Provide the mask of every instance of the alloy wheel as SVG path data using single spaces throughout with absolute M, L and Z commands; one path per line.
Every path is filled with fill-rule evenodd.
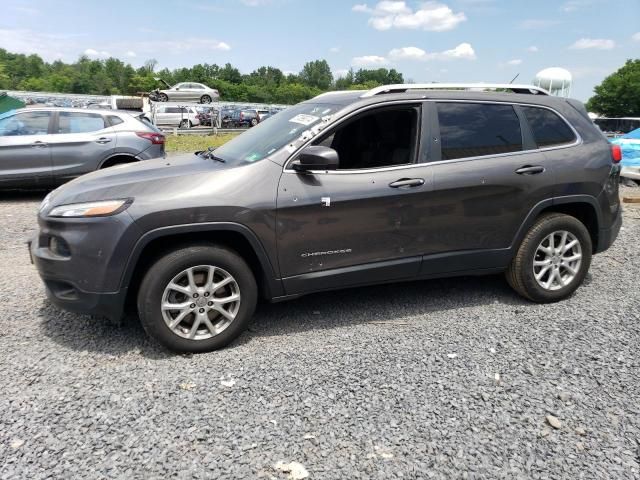
M 582 248 L 580 242 L 574 234 L 564 230 L 560 230 L 547 235 L 538 246 L 535 253 L 533 263 L 533 271 L 536 282 L 544 289 L 554 291 L 565 287 L 572 283 L 580 270 L 582 262 Z
M 226 329 L 234 321 L 239 310 L 241 299 L 240 291 L 237 281 L 230 273 L 219 267 L 208 265 L 201 265 L 185 269 L 174 277 L 166 286 L 163 293 L 161 303 L 161 310 L 164 321 L 169 329 L 175 334 L 186 339 L 197 340 L 204 340 L 216 336 Z

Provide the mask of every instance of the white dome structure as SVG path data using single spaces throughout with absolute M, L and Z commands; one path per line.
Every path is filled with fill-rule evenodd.
M 568 70 L 557 67 L 552 67 L 544 69 L 537 73 L 533 81 L 533 85 L 546 89 L 553 95 L 564 97 L 569 97 L 570 95 L 572 83 L 572 75 Z

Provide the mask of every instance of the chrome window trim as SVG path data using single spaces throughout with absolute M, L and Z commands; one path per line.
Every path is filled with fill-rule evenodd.
M 377 107 L 396 104 L 406 104 L 419 102 L 424 103 L 473 103 L 506 105 L 547 109 L 558 116 L 570 129 L 574 133 L 575 139 L 573 143 L 555 146 L 495 154 L 435 161 L 431 162 L 423 162 L 376 168 L 345 170 L 310 170 L 304 173 L 317 174 L 341 175 L 348 174 L 363 174 L 381 172 L 443 164 L 465 162 L 488 158 L 522 155 L 535 152 L 544 152 L 574 147 L 583 143 L 582 137 L 560 112 L 550 107 L 538 104 L 502 101 L 445 99 L 418 99 L 413 101 L 405 100 L 399 100 L 368 105 L 352 112 L 339 119 L 336 123 L 328 128 L 333 128 L 354 115 Z M 317 137 L 312 137 L 289 156 L 284 165 L 283 173 L 301 174 L 288 168 L 289 164 L 300 151 L 311 143 Z

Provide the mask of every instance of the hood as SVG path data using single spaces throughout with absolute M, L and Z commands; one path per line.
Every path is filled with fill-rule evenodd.
M 140 197 L 146 195 L 154 195 L 165 190 L 170 185 L 174 187 L 181 184 L 187 185 L 190 177 L 208 177 L 224 170 L 229 170 L 233 168 L 214 160 L 206 159 L 192 153 L 176 156 L 166 160 L 161 158 L 111 167 L 84 175 L 73 180 L 53 191 L 47 199 L 47 208 L 65 204 L 102 200 Z

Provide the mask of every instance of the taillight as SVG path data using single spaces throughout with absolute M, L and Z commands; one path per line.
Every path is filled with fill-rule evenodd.
M 239 118 L 241 119 L 239 120 L 243 120 L 244 119 L 244 115 L 243 112 L 240 112 Z
M 622 159 L 622 150 L 620 146 L 621 145 L 611 145 L 611 154 L 613 163 L 619 163 Z
M 151 141 L 152 144 L 164 144 L 165 142 L 165 136 L 161 134 L 157 133 L 147 132 L 136 132 L 136 135 L 141 138 Z

